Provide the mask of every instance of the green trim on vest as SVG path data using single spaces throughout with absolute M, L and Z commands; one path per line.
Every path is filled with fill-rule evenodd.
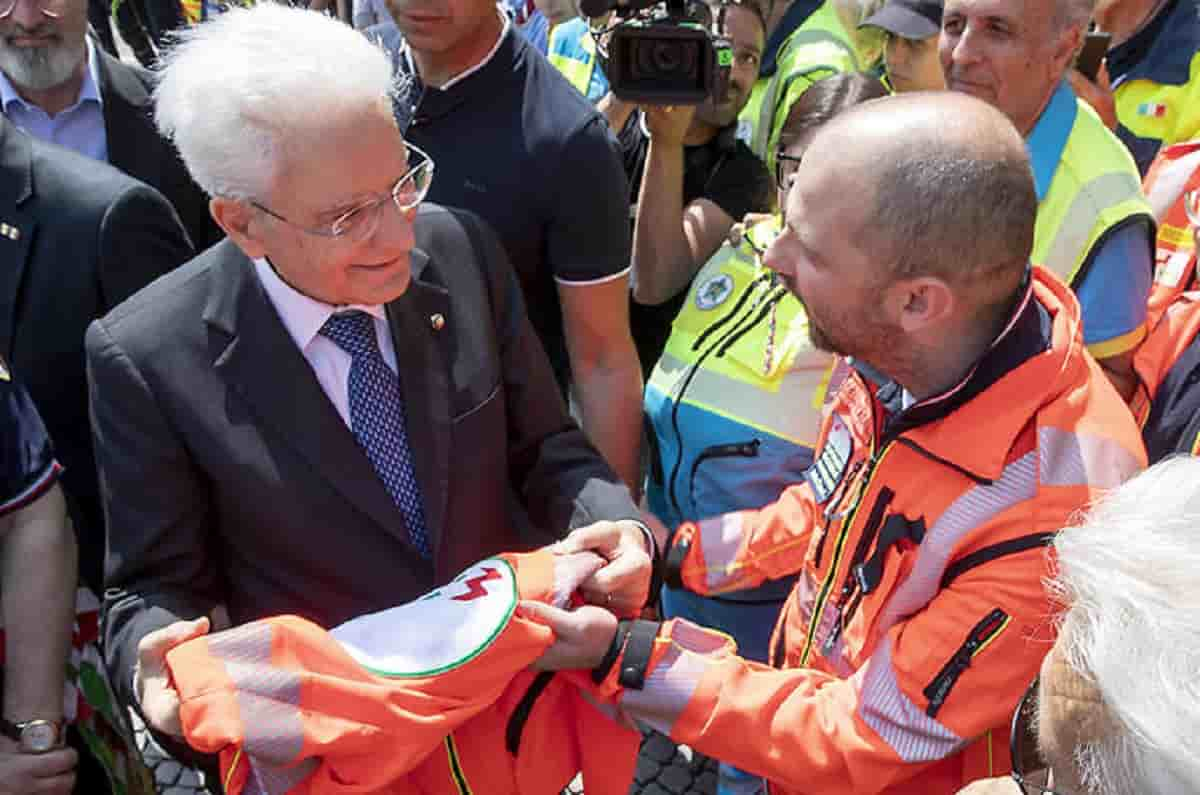
M 1114 229 L 1135 218 L 1144 217 L 1153 225 L 1153 213 L 1143 194 L 1136 165 L 1122 143 L 1109 131 L 1086 103 L 1077 99 L 1078 110 L 1074 124 L 1049 189 L 1038 208 L 1032 261 L 1049 269 L 1075 289 L 1084 264 L 1090 261 L 1093 248 Z
M 829 75 L 858 69 L 857 58 L 852 44 L 831 3 L 827 1 L 815 12 L 782 44 L 777 61 L 778 66 L 773 76 L 756 80 L 749 100 L 739 115 L 739 120 L 751 127 L 747 144 L 773 172 L 776 149 L 783 124 L 792 105 L 813 82 Z

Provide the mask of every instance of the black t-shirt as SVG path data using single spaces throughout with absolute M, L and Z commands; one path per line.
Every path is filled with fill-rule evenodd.
M 701 197 L 712 201 L 737 222 L 749 212 L 767 212 L 770 208 L 770 178 L 765 166 L 746 144 L 735 137 L 736 125 L 729 125 L 705 145 L 684 146 L 684 167 L 683 206 Z M 647 306 L 631 301 L 630 310 L 632 331 L 644 372 L 648 376 L 661 354 L 669 337 L 671 326 L 689 292 L 686 287 L 669 300 L 659 305 Z M 632 114 L 619 135 L 624 164 L 631 186 L 630 204 L 635 209 L 649 146 L 649 138 L 644 129 L 640 110 Z
M 566 384 L 569 372 L 557 283 L 583 285 L 623 276 L 629 269 L 631 240 L 628 222 L 628 188 L 617 144 L 602 116 L 516 31 L 510 29 L 489 61 L 473 73 L 443 89 L 422 86 L 402 46 L 397 58 L 397 70 L 413 77 L 414 87 L 408 100 L 397 103 L 397 116 L 406 139 L 433 156 L 436 172 L 428 197 L 433 202 L 476 212 L 495 229 L 522 284 L 528 314 L 549 356 L 561 386 Z
M 55 461 L 51 444 L 43 423 L 25 389 L 12 380 L 6 364 L 0 362 L 0 420 L 2 424 L 0 446 L 0 517 L 31 504 L 56 482 L 60 467 Z

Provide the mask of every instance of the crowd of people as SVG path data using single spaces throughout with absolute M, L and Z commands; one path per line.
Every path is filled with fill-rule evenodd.
M 211 793 L 557 793 L 580 772 L 591 795 L 628 791 L 641 732 L 659 732 L 720 762 L 716 793 L 1172 795 L 1200 791 L 1199 582 L 1200 320 L 1200 0 L 696 0 L 686 12 L 728 52 L 719 89 L 697 104 L 634 102 L 609 76 L 609 41 L 628 10 L 590 20 L 566 0 L 405 0 L 317 4 L 0 0 L 0 795 L 147 795 L 157 788 L 132 735 L 135 721 L 173 761 L 201 772 Z M 1084 43 L 1104 34 L 1108 53 L 1092 77 L 1075 68 Z M 142 66 L 118 57 L 112 20 Z

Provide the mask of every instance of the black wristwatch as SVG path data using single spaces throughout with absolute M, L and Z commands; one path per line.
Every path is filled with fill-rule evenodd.
M 17 743 L 21 752 L 32 754 L 43 754 L 55 749 L 61 744 L 63 732 L 63 721 L 36 719 L 15 723 L 0 717 L 0 733 Z

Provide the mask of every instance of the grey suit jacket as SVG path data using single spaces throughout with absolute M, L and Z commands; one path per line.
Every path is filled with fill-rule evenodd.
M 85 581 L 99 592 L 104 536 L 88 418 L 83 336 L 89 323 L 156 278 L 191 257 L 193 253 L 174 211 L 160 193 L 107 165 L 28 136 L 0 115 L 0 352 L 23 380 L 51 435 L 59 461 L 64 465 L 63 482 L 80 542 L 80 569 Z
M 87 341 L 94 429 L 110 536 L 103 631 L 114 680 L 126 701 L 138 641 L 147 632 L 178 619 L 197 617 L 223 601 L 235 624 L 272 614 L 297 613 L 326 626 L 412 599 L 481 557 L 504 550 L 531 548 L 594 520 L 632 518 L 638 513 L 628 493 L 567 414 L 546 359 L 523 310 L 520 287 L 493 232 L 470 214 L 427 205 L 417 215 L 412 284 L 404 295 L 387 306 L 403 387 L 409 435 L 434 553 L 432 566 L 411 548 L 403 518 L 282 324 L 244 254 L 227 240 L 143 291 L 91 326 Z

